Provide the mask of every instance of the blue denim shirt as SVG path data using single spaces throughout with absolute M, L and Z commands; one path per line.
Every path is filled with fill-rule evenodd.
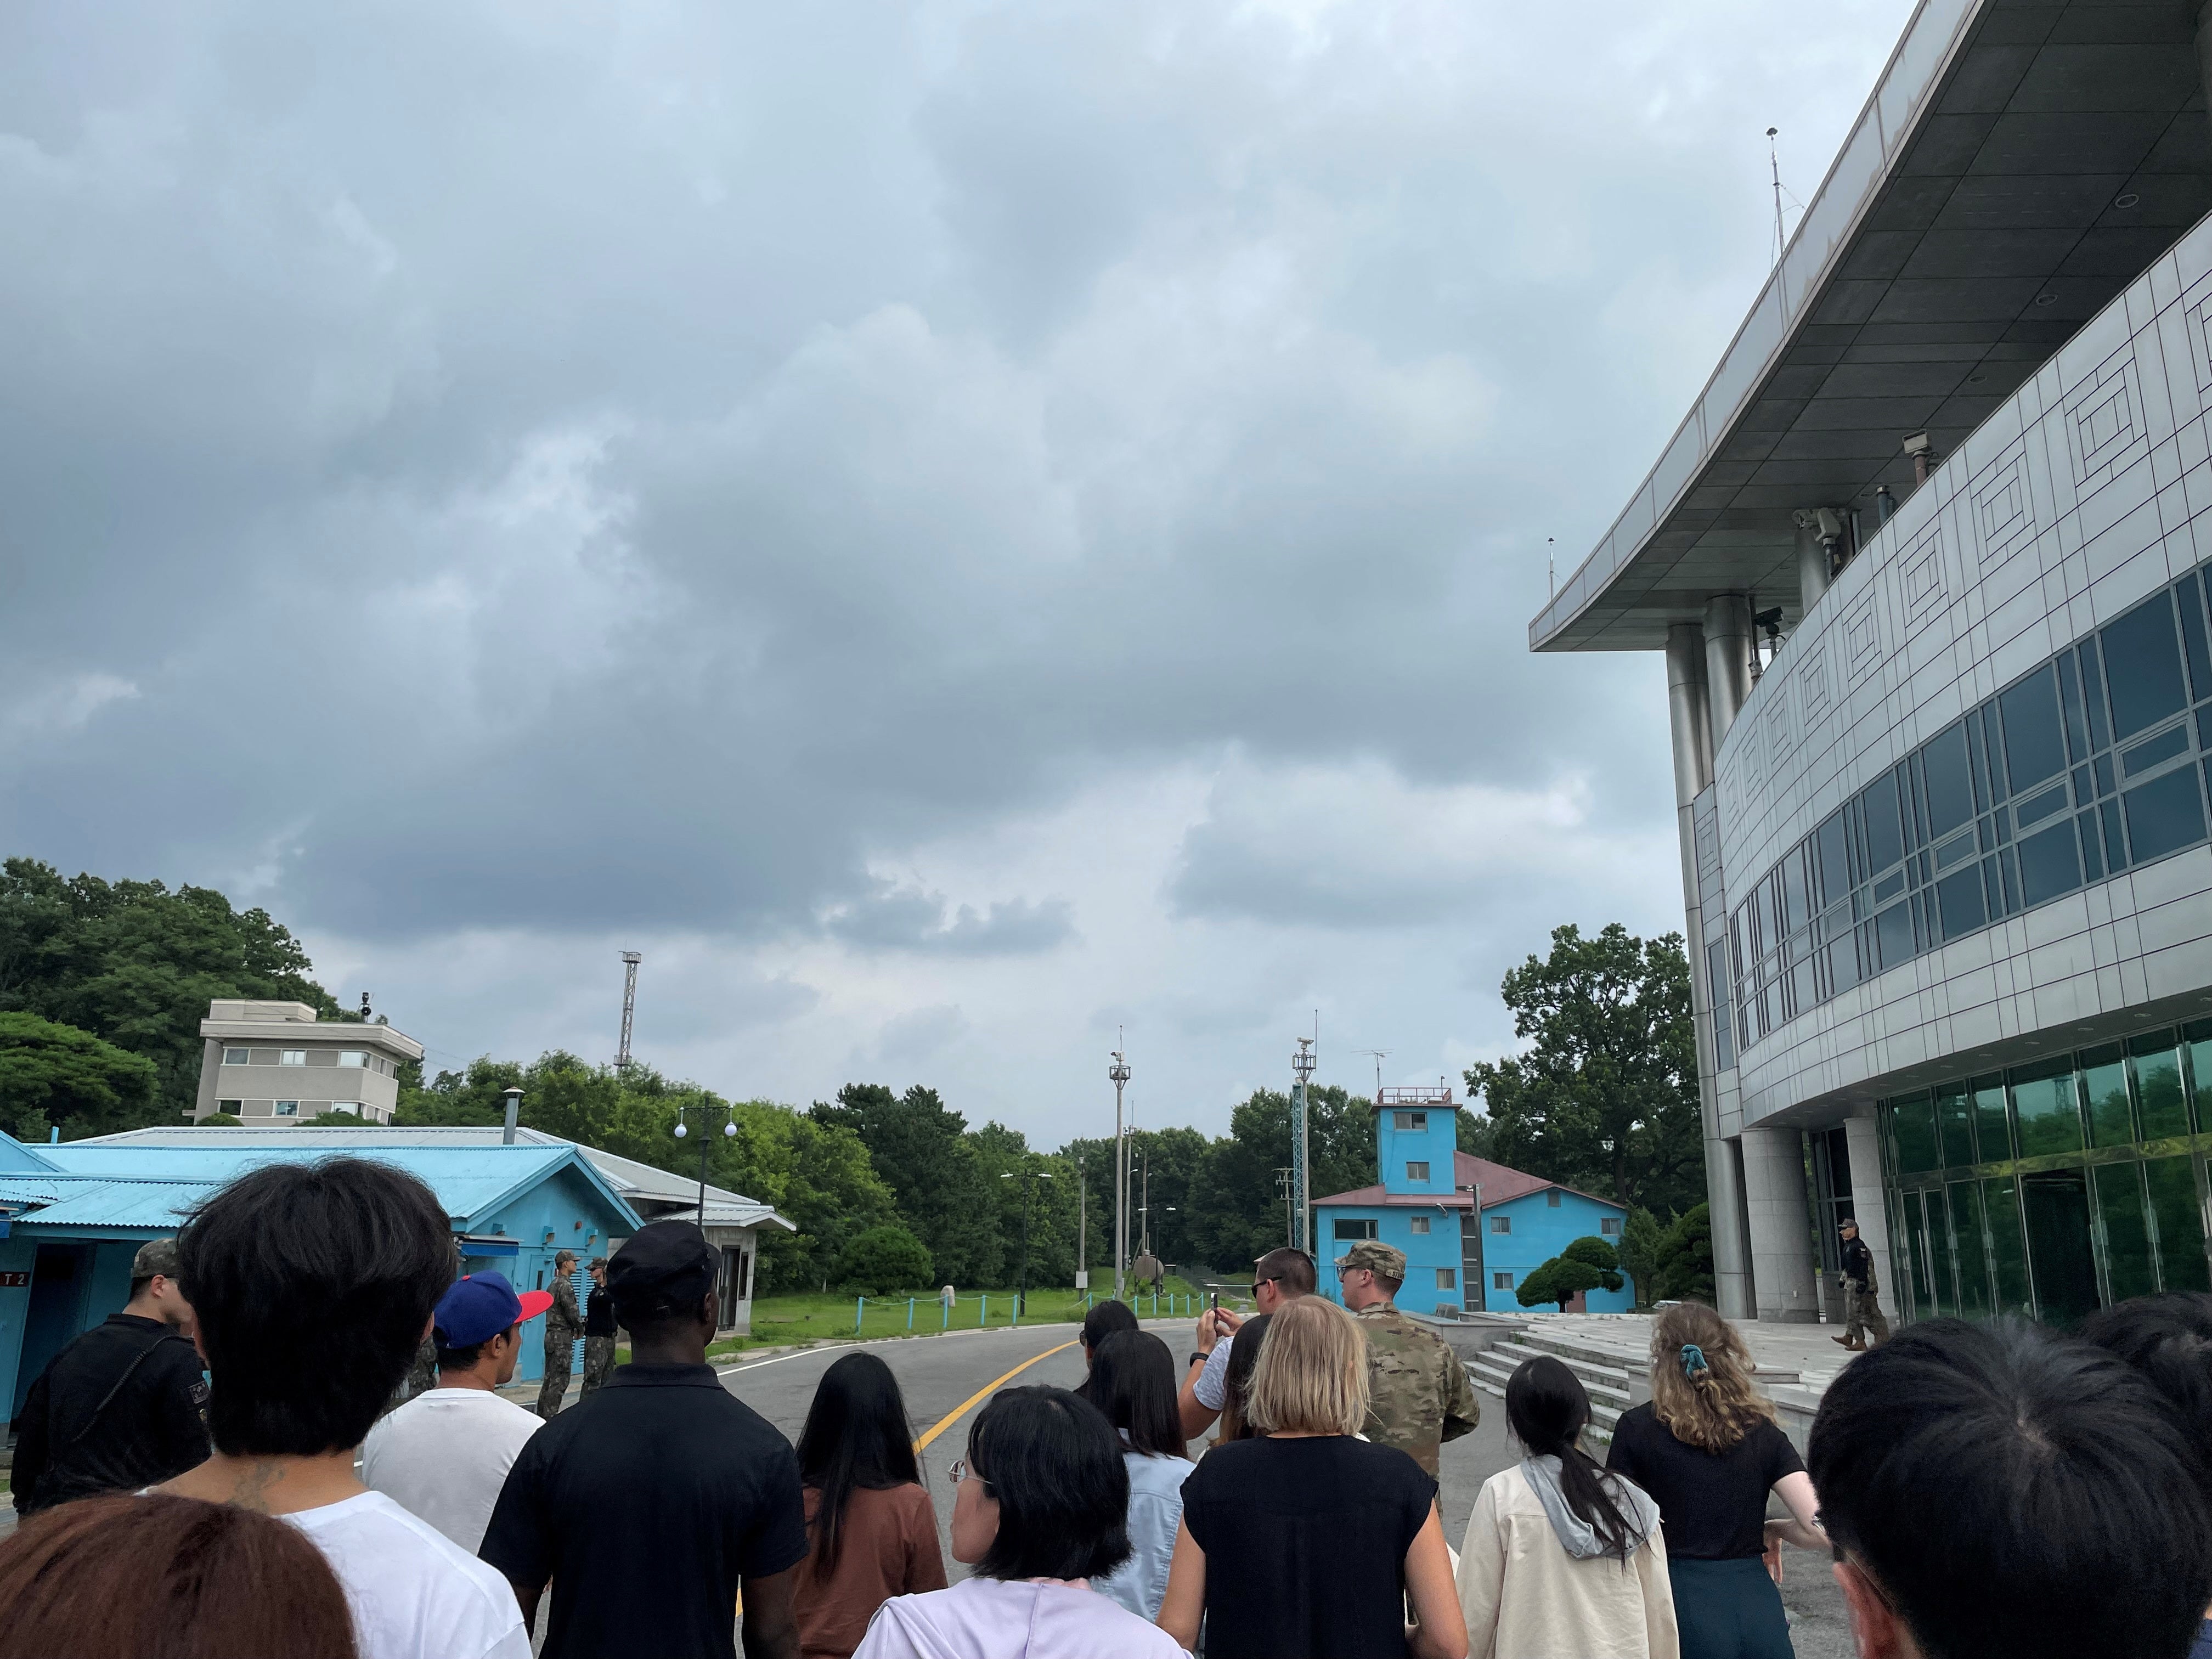
M 1131 1488 L 1127 1522 L 1133 1553 L 1113 1574 L 1092 1581 L 1093 1589 L 1146 1620 L 1156 1620 L 1163 1598 L 1182 1510 L 1182 1484 L 1195 1468 L 1189 1460 L 1169 1456 L 1153 1456 L 1127 1450 L 1123 1454 Z

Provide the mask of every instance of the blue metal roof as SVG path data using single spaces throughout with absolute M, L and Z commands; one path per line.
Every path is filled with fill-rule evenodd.
M 644 1224 L 594 1168 L 572 1146 L 402 1146 L 349 1147 L 339 1132 L 325 1145 L 280 1146 L 245 1144 L 179 1147 L 64 1143 L 39 1149 L 57 1173 L 17 1172 L 0 1174 L 0 1200 L 38 1200 L 45 1206 L 21 1218 L 21 1225 L 167 1229 L 182 1210 L 249 1170 L 273 1163 L 311 1163 L 337 1155 L 365 1157 L 407 1170 L 430 1187 L 457 1225 L 470 1226 L 564 1169 L 574 1169 L 631 1231 Z

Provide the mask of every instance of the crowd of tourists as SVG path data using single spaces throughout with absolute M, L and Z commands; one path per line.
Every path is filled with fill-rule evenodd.
M 1778 1588 L 1785 1547 L 1827 1557 L 1863 1659 L 2212 1658 L 2212 1296 L 2172 1293 L 2109 1307 L 2069 1335 L 2020 1322 L 1924 1321 L 1872 1346 L 1829 1385 L 1802 1458 L 1763 1395 L 1741 1334 L 1708 1307 L 1671 1306 L 1653 1322 L 1650 1399 L 1620 1414 L 1600 1461 L 1585 1386 L 1561 1360 L 1532 1358 L 1511 1375 L 1504 1403 L 1517 1462 L 1484 1483 L 1455 1553 L 1438 1508 L 1438 1452 L 1480 1419 L 1465 1365 L 1435 1333 L 1395 1309 L 1405 1258 L 1370 1240 L 1335 1265 L 1341 1298 L 1321 1297 L 1311 1258 L 1280 1249 L 1255 1263 L 1249 1317 L 1209 1310 L 1182 1358 L 1116 1302 L 1085 1317 L 1080 1388 L 1005 1387 L 977 1412 L 948 1471 L 952 1583 L 905 1401 L 882 1358 L 855 1348 L 825 1368 L 796 1446 L 724 1388 L 705 1354 L 716 1325 L 715 1252 L 690 1223 L 654 1223 L 591 1268 L 589 1303 L 481 1273 L 456 1280 L 448 1221 L 428 1188 L 394 1168 L 345 1157 L 259 1170 L 209 1198 L 176 1237 L 140 1251 L 127 1307 L 62 1352 L 30 1391 L 13 1471 L 19 1528 L 0 1544 L 0 1659 L 526 1659 L 538 1633 L 551 1659 L 1785 1659 L 1792 1647 Z M 563 1386 L 532 1411 L 505 1398 L 531 1322 L 550 1316 Z M 564 1411 L 568 1347 L 585 1339 L 586 1399 Z M 428 1329 L 434 1380 L 395 1410 Z

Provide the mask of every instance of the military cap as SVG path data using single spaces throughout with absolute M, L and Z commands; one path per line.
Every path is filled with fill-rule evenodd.
M 719 1255 L 696 1223 L 672 1220 L 650 1224 L 624 1243 L 607 1263 L 607 1284 L 618 1304 L 636 1307 L 650 1302 L 663 1302 L 672 1307 L 696 1305 L 714 1285 L 719 1272 Z
M 176 1241 L 173 1237 L 150 1241 L 141 1246 L 135 1255 L 131 1275 L 133 1280 L 144 1280 L 157 1275 L 174 1279 L 179 1276 L 179 1256 Z
M 1342 1270 L 1368 1269 L 1380 1277 L 1403 1281 L 1407 1275 L 1407 1258 L 1401 1250 L 1375 1240 L 1363 1240 L 1353 1244 L 1340 1265 Z

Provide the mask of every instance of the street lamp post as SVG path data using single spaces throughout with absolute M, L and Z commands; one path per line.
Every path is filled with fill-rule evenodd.
M 1051 1173 L 1026 1168 L 1019 1172 L 1023 1184 L 1023 1222 L 1021 1257 L 1017 1305 L 1017 1317 L 1026 1314 L 1026 1286 L 1030 1246 L 1030 1196 L 1034 1179 L 1052 1179 Z M 1008 1180 L 1015 1179 L 1014 1172 L 1003 1172 L 1000 1178 Z
M 1292 1246 L 1304 1248 L 1310 1255 L 1314 1254 L 1310 1198 L 1309 1080 L 1316 1065 L 1311 1038 L 1300 1037 L 1291 1060 L 1295 1076 L 1292 1095 L 1292 1186 L 1295 1206 Z
M 1116 1299 L 1125 1299 L 1127 1257 L 1127 1143 L 1123 1124 L 1123 1089 L 1132 1075 L 1122 1050 L 1111 1051 L 1109 1077 L 1115 1085 L 1116 1102 L 1115 1285 Z
M 700 1163 L 699 1167 L 697 1210 L 698 1224 L 703 1231 L 705 1218 L 704 1202 L 710 1141 L 702 1132 L 699 1143 Z M 678 1121 L 673 1130 L 674 1138 L 680 1140 L 687 1138 L 690 1133 L 684 1115 L 688 1105 L 679 1105 Z M 732 1117 L 726 1123 L 722 1132 L 726 1139 L 733 1139 L 738 1131 Z

